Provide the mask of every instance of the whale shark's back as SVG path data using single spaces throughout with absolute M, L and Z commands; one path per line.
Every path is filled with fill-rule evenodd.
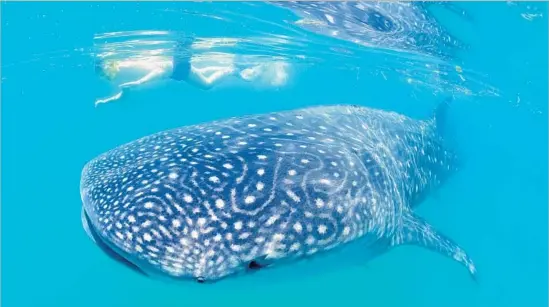
M 437 128 L 443 125 L 446 106 L 439 108 L 435 117 L 427 120 L 416 120 L 397 113 L 351 105 L 331 105 L 289 111 L 237 117 L 163 131 L 120 146 L 101 155 L 89 162 L 84 168 L 81 180 L 82 198 L 93 197 L 84 202 L 99 207 L 108 200 L 102 197 L 115 198 L 114 194 L 129 193 L 133 187 L 127 183 L 134 181 L 151 183 L 172 173 L 185 173 L 181 166 L 206 174 L 218 172 L 227 163 L 238 165 L 242 162 L 231 160 L 240 149 L 245 148 L 251 157 L 273 150 L 307 153 L 312 147 L 306 143 L 321 143 L 325 146 L 343 146 L 356 153 L 367 152 L 371 155 L 385 155 L 391 160 L 388 164 L 404 165 L 404 169 L 395 167 L 394 171 L 411 177 L 418 182 L 418 187 L 404 187 L 410 195 L 438 184 L 454 170 L 455 155 L 444 148 L 442 136 Z M 220 156 L 228 162 L 216 166 L 211 165 L 212 160 L 221 161 Z M 91 215 L 98 210 L 89 210 Z

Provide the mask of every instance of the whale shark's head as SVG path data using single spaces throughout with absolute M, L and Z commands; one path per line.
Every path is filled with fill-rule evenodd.
M 82 221 L 87 233 L 99 247 L 114 259 L 137 271 L 153 277 L 212 282 L 228 276 L 253 271 L 266 265 L 270 260 L 265 258 L 266 247 L 276 234 L 262 232 L 261 226 L 275 220 L 273 212 L 266 210 L 256 214 L 252 211 L 261 211 L 271 200 L 272 174 L 267 167 L 273 163 L 263 160 L 263 155 L 254 152 L 254 147 L 242 139 L 247 133 L 240 134 L 231 127 L 194 126 L 160 133 L 146 137 L 116 148 L 97 157 L 86 164 L 82 172 L 80 189 L 83 206 Z M 249 162 L 252 158 L 265 165 L 265 171 L 254 170 Z M 244 152 L 235 153 L 238 148 L 247 148 L 249 157 L 244 156 Z
M 189 190 L 192 183 L 192 174 L 176 167 L 167 168 L 151 163 L 124 164 L 118 152 L 112 151 L 89 162 L 83 170 L 81 185 L 82 209 L 82 223 L 87 234 L 109 257 L 123 264 L 132 270 L 150 277 L 169 278 L 179 280 L 194 280 L 200 283 L 217 281 L 227 276 L 245 272 L 254 269 L 253 256 L 239 254 L 237 250 L 230 249 L 229 231 L 225 231 L 218 224 L 212 227 L 212 217 L 195 203 L 200 199 L 195 192 Z M 213 201 L 211 206 L 221 206 L 220 202 Z
M 216 281 L 227 276 L 251 271 L 322 250 L 327 246 L 337 247 L 341 235 L 348 239 L 359 232 L 337 222 L 331 215 L 345 215 L 344 206 L 350 204 L 343 201 L 338 205 L 330 199 L 334 197 L 346 198 L 359 194 L 359 181 L 362 175 L 354 169 L 344 169 L 361 163 L 342 139 L 350 135 L 353 145 L 361 142 L 344 128 L 358 120 L 350 115 L 355 107 L 333 107 L 323 108 L 249 117 L 170 130 L 142 138 L 109 151 L 90 161 L 83 169 L 80 188 L 83 205 L 82 221 L 89 235 L 109 255 L 133 269 L 151 276 L 191 279 L 201 282 Z M 308 196 L 312 199 L 312 208 L 306 209 L 301 205 Z M 358 220 L 353 227 L 361 228 Z

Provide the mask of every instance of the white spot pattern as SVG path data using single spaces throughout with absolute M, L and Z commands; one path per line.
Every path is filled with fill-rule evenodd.
M 398 229 L 399 214 L 415 203 L 418 194 L 440 183 L 442 174 L 449 172 L 454 155 L 443 150 L 428 122 L 416 121 L 395 113 L 351 106 L 330 106 L 235 118 L 161 132 L 118 147 L 90 161 L 84 168 L 81 183 L 81 192 L 85 210 L 98 233 L 125 252 L 167 274 L 178 277 L 200 277 L 210 280 L 216 280 L 245 269 L 247 260 L 259 259 L 297 258 L 330 249 L 368 234 L 380 239 Z M 415 185 L 409 185 L 410 177 Z

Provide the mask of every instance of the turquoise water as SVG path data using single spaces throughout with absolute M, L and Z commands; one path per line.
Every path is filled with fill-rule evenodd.
M 451 59 L 437 60 L 422 54 L 410 56 L 392 50 L 392 42 L 373 48 L 291 27 L 287 22 L 296 16 L 286 9 L 258 3 L 26 3 L 2 2 L 2 273 L 2 306 L 264 306 L 296 305 L 409 306 L 547 306 L 547 183 L 547 73 L 547 3 L 461 3 L 470 16 L 468 20 L 435 8 L 440 23 L 470 48 L 454 52 Z M 320 104 L 350 103 L 398 111 L 416 117 L 426 116 L 446 95 L 456 95 L 450 120 L 467 166 L 435 196 L 419 207 L 419 213 L 465 248 L 477 264 L 480 279 L 473 283 L 462 267 L 444 257 L 416 247 L 401 247 L 366 263 L 355 253 L 348 258 L 332 257 L 209 285 L 168 283 L 144 278 L 110 260 L 88 239 L 81 227 L 79 181 L 83 165 L 95 156 L 118 145 L 160 130 L 238 115 L 275 111 Z M 170 84 L 133 93 L 124 101 L 93 107 L 97 96 L 108 95 L 108 86 L 94 74 L 93 65 L 98 43 L 97 34 L 147 30 L 191 32 L 200 37 L 285 37 L 285 44 L 250 43 L 228 51 L 263 58 L 286 56 L 294 67 L 290 83 L 277 87 L 224 86 L 205 92 L 185 84 Z M 433 78 L 425 63 L 450 73 L 443 79 Z M 464 81 L 460 81 L 454 65 L 462 66 Z

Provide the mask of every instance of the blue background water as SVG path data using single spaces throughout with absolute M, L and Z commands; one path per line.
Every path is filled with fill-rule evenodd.
M 384 108 L 419 116 L 428 114 L 439 98 L 426 91 L 415 90 L 403 83 L 391 83 L 379 78 L 357 78 L 355 73 L 334 69 L 328 65 L 318 65 L 302 72 L 290 87 L 274 91 L 227 88 L 205 92 L 181 84 L 145 91 L 131 97 L 131 101 L 94 109 L 93 102 L 101 85 L 93 71 L 93 62 L 88 54 L 73 50 L 89 47 L 95 33 L 144 29 L 201 29 L 203 35 L 234 35 L 241 27 L 221 26 L 197 17 L 182 18 L 176 14 L 165 14 L 162 8 L 196 4 L 125 3 L 2 3 L 2 282 L 2 306 L 212 306 L 303 305 L 324 306 L 334 304 L 388 306 L 547 306 L 547 153 L 547 36 L 547 3 L 533 3 L 544 16 L 530 21 L 521 17 L 526 5 L 510 6 L 505 3 L 464 3 L 476 18 L 470 27 L 455 26 L 448 18 L 448 27 L 458 35 L 464 35 L 472 48 L 462 55 L 464 64 L 487 75 L 489 82 L 501 90 L 501 96 L 463 98 L 452 107 L 451 121 L 468 164 L 437 196 L 420 207 L 420 214 L 466 249 L 479 267 L 479 283 L 474 283 L 459 265 L 434 253 L 415 247 L 402 247 L 364 264 L 358 254 L 350 260 L 333 257 L 329 261 L 281 268 L 266 273 L 206 286 L 193 283 L 173 284 L 146 279 L 109 260 L 88 239 L 82 229 L 80 219 L 79 177 L 82 165 L 96 155 L 123 143 L 160 130 L 230 116 L 287 109 L 316 104 L 343 102 Z M 254 14 L 275 19 L 280 10 Z

